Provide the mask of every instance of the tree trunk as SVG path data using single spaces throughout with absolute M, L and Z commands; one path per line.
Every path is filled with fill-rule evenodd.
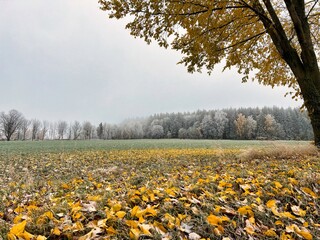
M 314 135 L 314 142 L 317 147 L 320 148 L 320 78 L 320 74 L 315 71 L 315 74 L 310 74 L 310 71 L 307 78 L 301 79 L 297 79 L 299 83 L 302 95 L 303 95 L 304 103 L 308 111 L 312 126 Z

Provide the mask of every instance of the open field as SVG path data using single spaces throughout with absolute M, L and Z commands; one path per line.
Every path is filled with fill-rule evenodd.
M 320 178 L 320 164 L 318 152 L 307 142 L 212 141 L 168 140 L 131 140 L 129 141 L 100 141 L 10 142 L 0 142 L 0 239 L 117 239 L 307 239 L 320 239 L 320 204 L 319 200 Z
M 5 154 L 27 153 L 54 152 L 87 151 L 86 150 L 109 150 L 148 149 L 170 149 L 203 148 L 234 149 L 241 149 L 259 147 L 259 148 L 272 147 L 276 145 L 305 146 L 311 143 L 307 141 L 264 141 L 244 140 L 240 141 L 230 140 L 190 140 L 168 139 L 150 140 L 144 139 L 142 140 L 90 140 L 70 141 L 66 140 L 62 141 L 61 140 L 51 141 L 14 141 L 8 142 L 4 141 L 0 142 L 0 153 Z

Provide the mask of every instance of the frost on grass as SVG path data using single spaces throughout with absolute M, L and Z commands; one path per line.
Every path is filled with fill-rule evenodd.
M 290 157 L 253 157 L 254 161 L 248 161 L 239 150 L 187 149 L 147 150 L 92 151 L 68 153 L 36 154 L 1 156 L 0 163 L 0 237 L 11 239 L 141 239 L 297 239 L 318 239 L 320 235 L 319 208 L 320 162 L 315 154 L 298 155 L 294 154 Z

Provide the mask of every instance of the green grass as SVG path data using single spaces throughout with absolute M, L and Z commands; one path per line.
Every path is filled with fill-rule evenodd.
M 0 154 L 9 154 L 42 153 L 71 152 L 74 151 L 103 150 L 114 150 L 143 149 L 169 149 L 202 148 L 237 149 L 273 147 L 280 144 L 294 147 L 295 146 L 308 145 L 311 143 L 307 141 L 249 141 L 245 140 L 241 141 L 231 140 L 190 140 L 168 139 L 153 140 L 147 139 L 141 140 L 84 140 L 76 141 L 72 140 L 56 141 L 22 141 L 0 142 Z

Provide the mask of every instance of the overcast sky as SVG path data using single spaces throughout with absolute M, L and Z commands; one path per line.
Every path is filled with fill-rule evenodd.
M 124 27 L 126 22 L 108 19 L 106 13 L 99 9 L 98 0 L 31 0 L 0 0 L 0 82 L 1 90 L 0 111 L 16 109 L 29 118 L 53 121 L 61 120 L 72 121 L 76 120 L 83 121 L 88 120 L 95 124 L 101 122 L 118 123 L 127 118 L 142 117 L 163 112 L 194 111 L 198 109 L 218 109 L 232 107 L 257 107 L 270 106 L 295 107 L 301 105 L 288 97 L 283 97 L 287 89 L 267 87 L 252 83 L 241 84 L 241 76 L 234 71 L 226 71 L 222 73 L 218 66 L 211 76 L 205 74 L 189 74 L 184 66 L 176 64 L 182 56 L 178 52 L 163 49 L 154 44 L 148 45 L 140 39 L 134 39 Z

